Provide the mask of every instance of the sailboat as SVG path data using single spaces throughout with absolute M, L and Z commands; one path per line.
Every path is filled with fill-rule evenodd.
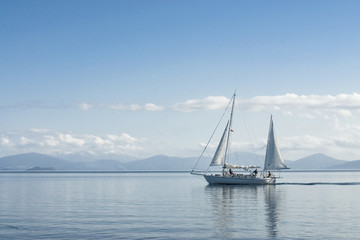
M 233 114 L 234 110 L 236 93 L 235 92 L 228 106 L 231 104 L 231 111 L 230 116 L 223 133 L 211 162 L 207 171 L 201 172 L 195 170 L 197 163 L 191 173 L 197 175 L 202 175 L 209 184 L 224 184 L 247 185 L 255 185 L 276 184 L 276 177 L 271 171 L 277 170 L 288 169 L 284 162 L 275 136 L 273 120 L 271 115 L 267 142 L 266 153 L 264 163 L 264 167 L 262 173 L 258 173 L 257 169 L 261 166 L 253 165 L 245 166 L 228 163 L 228 159 L 230 143 L 232 131 Z M 209 169 L 214 166 L 222 166 L 222 173 L 210 172 Z M 245 173 L 234 173 L 231 169 L 241 169 L 245 171 Z M 209 141 L 203 152 L 204 153 L 210 141 Z M 255 168 L 255 171 L 251 170 Z

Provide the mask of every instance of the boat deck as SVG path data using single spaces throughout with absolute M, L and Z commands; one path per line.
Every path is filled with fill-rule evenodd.
M 242 185 L 256 185 L 273 184 L 277 181 L 275 177 L 266 177 L 258 176 L 250 174 L 235 174 L 231 175 L 227 174 L 226 175 L 218 174 L 205 174 L 204 177 L 210 185 L 211 184 L 221 184 Z

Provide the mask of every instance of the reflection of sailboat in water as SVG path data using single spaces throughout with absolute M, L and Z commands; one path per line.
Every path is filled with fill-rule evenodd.
M 232 211 L 233 207 L 232 206 L 232 201 L 237 197 L 234 197 L 233 189 L 231 186 L 210 185 L 206 186 L 206 190 L 209 194 L 211 200 L 211 204 L 213 207 L 213 211 L 216 223 L 215 226 L 215 234 L 214 239 L 232 239 L 235 237 L 234 233 L 235 233 L 233 229 L 235 224 L 234 219 L 234 212 Z
M 208 199 L 210 199 L 211 211 L 212 215 L 207 219 L 213 219 L 214 236 L 211 236 L 215 239 L 241 239 L 245 238 L 262 239 L 273 239 L 278 237 L 279 233 L 278 224 L 279 224 L 281 211 L 280 207 L 281 203 L 280 192 L 276 190 L 276 185 L 270 185 L 246 186 L 216 185 L 208 185 L 204 188 Z
M 225 111 L 228 109 L 231 103 L 231 111 L 230 116 L 215 153 L 208 169 L 206 172 L 200 172 L 195 170 L 197 163 L 192 171 L 192 174 L 199 175 L 203 175 L 206 180 L 209 184 L 225 184 L 248 185 L 255 185 L 274 184 L 276 181 L 276 177 L 269 171 L 276 170 L 287 169 L 279 149 L 275 135 L 272 117 L 271 116 L 265 159 L 263 173 L 258 174 L 257 170 L 260 166 L 251 165 L 247 166 L 231 164 L 227 162 L 229 153 L 230 141 L 231 132 L 233 132 L 232 127 L 236 93 L 235 92 L 228 106 Z M 257 168 L 252 174 L 236 174 L 231 171 L 235 168 L 238 168 L 247 171 L 252 168 Z M 210 173 L 209 168 L 213 166 L 222 166 L 222 173 Z M 211 139 L 210 139 L 202 154 L 203 155 Z M 201 159 L 201 155 L 199 159 Z M 268 171 L 268 173 L 264 172 Z
M 281 196 L 279 191 L 276 191 L 276 186 L 274 185 L 270 185 L 265 188 L 264 187 L 265 207 L 266 223 L 266 227 L 268 234 L 268 238 L 276 238 L 278 235 L 278 227 L 279 217 L 280 213 L 279 213 L 281 201 Z

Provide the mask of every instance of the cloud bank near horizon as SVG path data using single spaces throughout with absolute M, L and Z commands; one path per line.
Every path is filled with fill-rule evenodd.
M 44 129 L 30 129 L 23 132 L 11 132 L 4 134 L 0 137 L 0 146 L 16 152 L 38 152 L 48 154 L 54 154 L 58 153 L 65 154 L 70 154 L 84 152 L 94 155 L 100 154 L 122 154 L 135 155 L 136 152 L 140 152 L 144 150 L 142 145 L 147 143 L 148 140 L 144 138 L 136 138 L 127 133 L 123 133 L 119 135 L 112 134 L 108 134 L 101 136 L 90 134 L 79 134 L 68 132 L 62 132 L 54 130 Z
M 273 96 L 258 96 L 250 98 L 238 98 L 236 107 L 240 110 L 256 112 L 267 111 L 276 111 L 287 117 L 294 116 L 309 120 L 305 123 L 306 129 L 296 132 L 293 128 L 290 135 L 279 137 L 279 142 L 283 152 L 292 159 L 303 154 L 321 152 L 335 157 L 345 155 L 347 159 L 354 159 L 360 156 L 360 130 L 360 126 L 356 118 L 360 113 L 360 94 L 354 93 L 352 94 L 324 95 L 308 95 L 288 94 Z M 174 152 L 190 153 L 199 152 L 195 145 L 200 147 L 201 143 L 194 143 L 193 149 L 178 149 L 182 146 L 178 144 L 172 145 L 171 138 L 178 139 L 177 135 L 168 135 L 166 141 L 158 139 L 157 134 L 147 134 L 147 138 L 141 136 L 134 137 L 131 131 L 118 134 L 111 134 L 97 135 L 90 132 L 83 134 L 45 129 L 30 129 L 0 133 L 0 149 L 3 154 L 14 154 L 26 152 L 39 152 L 44 154 L 85 152 L 91 154 L 123 154 L 131 156 L 148 156 L 160 154 L 174 155 Z M 177 103 L 167 107 L 150 103 L 125 105 L 121 104 L 94 104 L 83 102 L 76 106 L 84 111 L 91 111 L 97 108 L 104 109 L 110 109 L 114 111 L 148 111 L 155 112 L 173 111 L 187 113 L 203 111 L 223 110 L 229 103 L 229 98 L 221 96 L 210 96 L 200 99 L 192 99 Z M 238 142 L 234 144 L 237 151 L 246 151 L 250 146 L 248 142 Z M 256 147 L 261 148 L 265 143 L 267 139 L 259 139 Z M 26 108 L 35 108 L 37 104 L 25 105 Z M 9 107 L 24 107 L 24 105 L 14 105 Z M 296 125 L 301 125 L 300 121 Z
M 161 143 L 156 139 L 150 139 L 142 137 L 134 137 L 127 133 L 117 134 L 108 134 L 99 136 L 92 134 L 81 134 L 45 129 L 32 129 L 22 132 L 11 132 L 0 135 L 0 148 L 5 155 L 9 155 L 30 152 L 35 152 L 52 155 L 82 154 L 85 153 L 95 156 L 118 155 L 125 155 L 133 157 L 148 157 L 159 154 L 174 155 L 170 152 L 165 152 L 171 147 L 171 143 L 164 147 L 165 143 Z M 351 156 L 343 159 L 353 160 L 360 155 L 357 151 L 360 147 L 360 126 L 356 131 L 349 129 L 342 137 L 334 136 L 323 137 L 309 134 L 278 138 L 280 147 L 283 154 L 287 160 L 295 160 L 300 156 L 308 155 L 316 153 L 323 153 L 336 158 L 339 153 Z M 256 154 L 264 154 L 264 147 L 266 144 L 266 138 L 257 139 L 255 143 L 246 141 L 236 141 L 232 143 L 232 152 L 249 152 L 250 149 L 257 150 Z M 188 148 L 188 153 L 194 153 L 193 157 L 200 152 L 205 143 L 199 143 L 192 150 Z M 208 147 L 215 152 L 216 144 L 214 143 Z
M 279 111 L 286 115 L 290 115 L 295 110 L 327 111 L 331 111 L 344 116 L 352 116 L 351 111 L 360 111 L 360 93 L 330 95 L 300 95 L 293 93 L 286 93 L 288 94 L 273 96 L 257 96 L 250 98 L 238 98 L 237 101 L 236 107 L 244 111 Z M 92 104 L 84 102 L 78 104 L 77 106 L 81 109 L 86 111 L 95 108 L 106 108 L 121 111 L 166 111 L 189 112 L 224 109 L 229 103 L 230 99 L 223 96 L 211 96 L 201 99 L 192 99 L 177 103 L 176 103 L 169 107 L 157 105 L 152 103 L 147 103 L 143 105 L 135 104 L 126 105 L 124 104 L 113 104 L 109 105 L 103 104 Z M 305 117 L 311 117 L 311 115 L 302 114 Z
M 290 114 L 295 110 L 328 111 L 332 111 L 345 116 L 351 116 L 351 111 L 360 111 L 360 94 L 355 92 L 351 94 L 325 95 L 301 95 L 293 93 L 287 93 L 283 95 L 267 96 L 257 96 L 250 98 L 242 98 L 238 96 L 236 107 L 241 110 L 246 111 L 279 111 L 286 115 Z M 109 109 L 117 111 L 143 111 L 158 112 L 165 111 L 188 112 L 219 110 L 224 109 L 229 104 L 230 98 L 222 96 L 209 96 L 201 99 L 191 99 L 176 103 L 170 106 L 163 106 L 152 103 L 138 104 L 139 103 L 128 104 L 116 103 L 118 104 L 90 103 L 85 101 L 77 103 L 75 107 L 84 111 L 90 111 L 94 109 Z M 51 104 L 38 101 L 30 101 L 26 103 L 10 103 L 0 105 L 1 109 L 68 109 L 74 106 L 70 104 Z

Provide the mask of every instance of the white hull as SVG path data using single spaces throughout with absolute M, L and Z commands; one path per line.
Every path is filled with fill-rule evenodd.
M 275 184 L 276 180 L 276 178 L 275 177 L 269 178 L 259 177 L 251 175 L 245 175 L 227 176 L 223 176 L 219 174 L 205 174 L 204 177 L 210 185 L 211 184 L 216 184 L 237 185 L 258 185 Z

